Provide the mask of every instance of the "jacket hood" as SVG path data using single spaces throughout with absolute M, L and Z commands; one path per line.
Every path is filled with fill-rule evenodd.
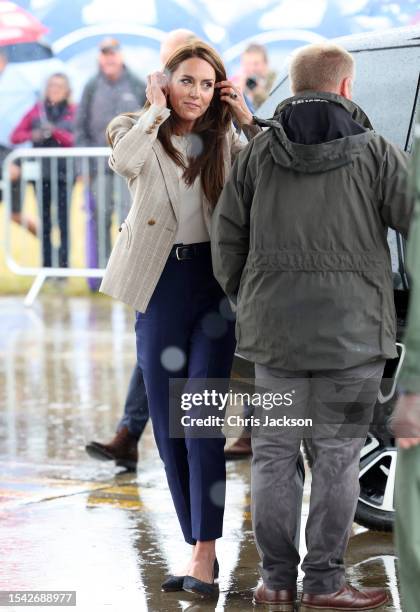
M 372 126 L 364 111 L 355 103 L 341 96 L 332 93 L 308 91 L 286 99 L 277 106 L 273 119 L 267 120 L 256 118 L 258 125 L 271 128 L 270 149 L 273 158 L 276 163 L 299 172 L 312 173 L 327 171 L 347 164 L 365 148 L 374 134 Z

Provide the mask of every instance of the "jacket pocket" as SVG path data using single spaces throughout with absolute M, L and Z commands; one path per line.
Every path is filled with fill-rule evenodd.
M 130 248 L 132 239 L 132 233 L 131 226 L 128 220 L 126 219 L 124 220 L 121 226 L 123 233 L 124 231 L 125 239 L 125 248 L 128 250 Z

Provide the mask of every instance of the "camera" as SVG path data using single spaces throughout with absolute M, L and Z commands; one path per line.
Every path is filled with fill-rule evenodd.
M 246 78 L 246 87 L 250 90 L 252 90 L 256 88 L 258 84 L 258 81 L 257 77 L 253 76 Z

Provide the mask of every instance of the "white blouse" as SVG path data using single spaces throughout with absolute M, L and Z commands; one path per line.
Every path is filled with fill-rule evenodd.
M 183 167 L 177 165 L 177 169 L 180 182 L 180 198 L 179 221 L 177 232 L 175 238 L 175 244 L 187 244 L 205 242 L 210 240 L 209 234 L 204 220 L 202 203 L 203 197 L 200 176 L 196 178 L 193 185 L 188 186 L 183 179 Z M 188 153 L 191 147 L 194 146 L 194 137 L 172 135 L 172 144 L 179 150 L 187 162 Z

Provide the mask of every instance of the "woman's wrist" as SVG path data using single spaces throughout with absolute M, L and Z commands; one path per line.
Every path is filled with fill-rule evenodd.
M 249 113 L 244 113 L 244 115 L 239 118 L 238 119 L 239 123 L 241 126 L 246 125 L 253 125 L 254 123 L 254 118 L 250 111 Z
M 151 107 L 152 107 L 157 110 L 161 111 L 166 110 L 168 110 L 168 108 L 166 104 L 164 102 L 163 104 L 158 102 L 151 102 Z
M 157 99 L 152 101 L 152 104 L 157 107 L 164 108 L 168 107 L 167 106 L 166 99 L 163 99 L 159 98 Z

